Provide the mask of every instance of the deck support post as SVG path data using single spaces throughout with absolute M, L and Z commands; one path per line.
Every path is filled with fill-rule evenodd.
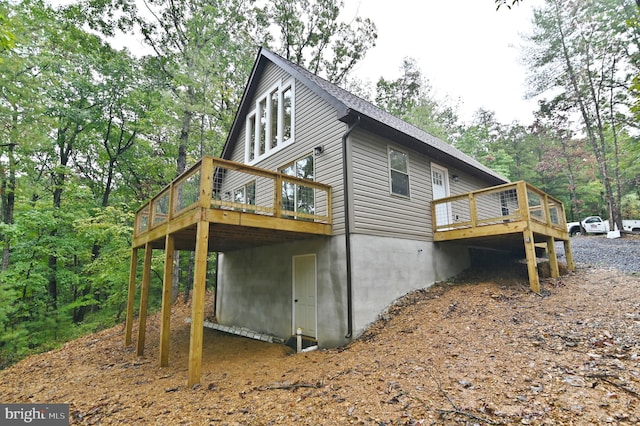
M 166 234 L 165 255 L 163 281 L 161 317 L 160 332 L 159 361 L 161 367 L 168 366 L 169 351 L 170 333 L 171 306 L 172 286 L 172 280 L 174 265 L 175 237 L 171 234 Z
M 536 257 L 533 233 L 528 227 L 523 233 L 524 247 L 525 249 L 530 287 L 533 292 L 538 293 L 540 292 L 540 287 L 539 274 L 538 276 Z
M 547 250 L 549 261 L 551 277 L 556 278 L 560 276 L 556 250 L 555 247 L 555 238 L 551 236 L 547 236 Z
M 142 356 L 144 352 L 146 325 L 148 298 L 150 283 L 152 252 L 151 243 L 147 243 L 144 248 L 145 252 L 144 261 L 140 300 L 139 311 L 138 339 L 137 342 L 137 355 Z
M 201 373 L 204 320 L 204 310 L 206 287 L 207 258 L 208 254 L 209 223 L 200 219 L 197 225 L 196 237 L 194 278 L 192 296 L 192 308 L 190 338 L 189 357 L 188 386 L 190 387 L 200 383 Z
M 563 241 L 565 254 L 567 263 L 567 266 L 570 271 L 575 271 L 576 268 L 571 248 L 570 242 L 568 239 Z
M 128 293 L 126 317 L 125 330 L 125 346 L 129 346 L 131 344 L 132 336 L 133 320 L 135 297 L 136 276 L 138 259 L 138 249 L 132 247 L 130 265 L 130 272 L 128 288 Z

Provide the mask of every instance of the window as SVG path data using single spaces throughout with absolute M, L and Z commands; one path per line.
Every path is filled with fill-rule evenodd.
M 243 204 L 255 206 L 256 204 L 256 185 L 255 181 L 252 181 L 238 188 L 233 191 L 233 202 Z M 238 210 L 248 212 L 255 212 L 255 210 L 253 209 L 237 208 Z
M 282 191 L 282 209 L 302 213 L 315 214 L 315 201 L 313 188 L 298 185 L 288 182 L 283 182 Z M 310 180 L 314 180 L 314 156 L 310 155 L 286 166 L 279 171 L 284 174 Z
M 235 189 L 233 193 L 233 201 L 236 203 L 252 205 L 255 205 L 255 200 L 256 184 L 254 180 L 240 187 Z
M 253 142 L 253 137 L 255 130 L 255 112 L 252 116 L 248 116 L 247 121 L 246 129 L 247 135 L 247 139 L 251 139 L 251 142 Z M 248 161 L 253 161 L 255 158 L 255 143 L 247 143 Z
M 408 157 L 406 153 L 393 148 L 388 148 L 391 193 L 394 194 L 409 197 L 410 193 L 409 186 Z
M 269 138 L 272 149 L 277 147 L 278 143 L 278 135 L 282 133 L 278 131 L 278 127 L 279 123 L 278 116 L 279 107 L 278 109 L 279 101 L 279 91 L 276 89 L 271 92 L 270 97 L 270 106 L 269 115 L 270 121 L 269 134 L 270 132 Z
M 267 108 L 267 99 L 265 98 L 260 101 L 258 106 L 260 115 L 259 126 L 257 130 L 257 135 L 259 150 L 257 155 L 262 156 L 266 153 L 266 147 L 267 117 L 268 113 Z
M 294 90 L 293 79 L 285 83 L 280 82 L 272 87 L 256 100 L 255 108 L 248 113 L 246 121 L 245 152 L 245 162 L 251 164 L 265 158 L 293 141 L 294 105 Z

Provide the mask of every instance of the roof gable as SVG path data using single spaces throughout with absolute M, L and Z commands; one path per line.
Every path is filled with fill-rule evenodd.
M 242 118 L 246 116 L 250 107 L 248 100 L 253 97 L 260 78 L 266 66 L 267 60 L 280 67 L 324 100 L 336 110 L 337 119 L 346 123 L 352 123 L 359 120 L 362 128 L 389 137 L 413 149 L 426 154 L 437 160 L 449 163 L 469 171 L 474 174 L 497 183 L 506 183 L 507 179 L 451 145 L 413 125 L 406 122 L 390 114 L 369 102 L 310 72 L 304 68 L 285 59 L 265 48 L 260 48 L 253 69 L 241 101 L 240 107 L 237 113 L 223 150 L 222 157 L 226 158 L 232 152 L 238 136 L 244 122 Z

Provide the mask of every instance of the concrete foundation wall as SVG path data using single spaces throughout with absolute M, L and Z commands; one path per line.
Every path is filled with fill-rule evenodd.
M 320 347 L 337 347 L 347 342 L 347 303 L 345 245 L 344 236 L 336 236 L 224 253 L 219 256 L 218 296 L 216 309 L 218 322 L 224 325 L 241 327 L 287 339 L 294 333 L 292 321 L 292 257 L 298 255 L 315 254 L 317 265 L 317 337 Z M 456 275 L 469 266 L 470 261 L 466 247 L 430 242 L 354 234 L 351 241 L 352 249 L 354 337 L 358 337 L 380 314 L 398 298 L 413 290 L 429 287 L 434 283 Z
M 292 257 L 298 255 L 315 254 L 317 267 L 317 339 L 321 347 L 335 347 L 344 344 L 347 327 L 346 282 L 346 266 L 344 260 L 344 236 L 337 236 L 229 252 L 220 254 L 216 313 L 219 324 L 243 327 L 259 332 L 287 338 L 293 334 L 292 315 L 293 308 L 292 295 Z
M 354 337 L 359 336 L 393 301 L 414 290 L 428 287 L 437 282 L 452 277 L 469 267 L 470 259 L 466 247 L 439 243 L 363 235 L 351 235 L 354 306 Z

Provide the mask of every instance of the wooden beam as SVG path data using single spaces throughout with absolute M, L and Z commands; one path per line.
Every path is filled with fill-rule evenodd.
M 134 238 L 133 243 L 133 247 L 141 247 L 150 242 L 165 238 L 166 235 L 175 233 L 185 228 L 192 226 L 197 223 L 201 216 L 201 208 L 194 208 L 181 213 L 170 222 L 159 225 L 146 233 Z
M 434 241 L 444 241 L 460 239 L 494 236 L 509 234 L 520 233 L 526 229 L 527 223 L 523 221 L 519 221 L 517 222 L 511 222 L 480 226 L 473 228 L 469 227 L 469 228 L 450 230 L 444 230 L 436 232 L 434 236 Z
M 565 254 L 567 262 L 567 266 L 570 271 L 575 271 L 576 268 L 571 248 L 570 241 L 569 239 L 563 241 Z
M 533 234 L 530 229 L 526 229 L 523 233 L 523 238 L 526 256 L 529 280 L 530 282 L 530 287 L 533 292 L 538 293 L 540 292 L 540 283 L 537 268 L 536 256 L 534 242 Z
M 566 228 L 563 230 L 556 227 L 551 227 L 531 219 L 530 224 L 531 231 L 537 234 L 551 236 L 558 240 L 565 240 L 569 238 Z
M 202 354 L 204 319 L 204 306 L 206 290 L 206 280 L 209 232 L 209 224 L 205 221 L 200 221 L 197 225 L 194 278 L 192 297 L 192 312 L 190 338 L 189 359 L 188 386 L 192 386 L 200 383 L 201 375 Z
M 168 366 L 169 351 L 170 333 L 171 306 L 172 286 L 172 279 L 174 267 L 174 258 L 175 238 L 171 233 L 166 236 L 165 253 L 165 258 L 163 280 L 162 301 L 161 318 L 160 333 L 159 362 L 161 367 Z
M 146 321 L 148 301 L 148 297 L 150 284 L 152 249 L 151 245 L 148 242 L 145 246 L 145 251 L 142 282 L 141 286 L 141 290 L 139 312 L 138 341 L 137 339 L 137 355 L 142 356 L 144 352 L 146 325 Z
M 551 277 L 556 278 L 560 276 L 556 250 L 555 247 L 555 239 L 551 236 L 547 236 L 547 249 L 549 261 Z
M 128 290 L 127 309 L 126 313 L 125 334 L 125 346 L 129 346 L 131 344 L 132 336 L 133 319 L 135 298 L 136 276 L 138 259 L 138 249 L 132 247 L 130 263 L 130 272 Z

